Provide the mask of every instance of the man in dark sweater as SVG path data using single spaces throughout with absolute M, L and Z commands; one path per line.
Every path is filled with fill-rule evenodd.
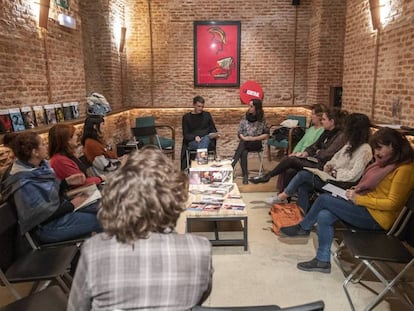
M 199 96 L 193 97 L 193 110 L 185 114 L 182 119 L 183 145 L 181 155 L 181 169 L 183 170 L 187 168 L 186 155 L 186 148 L 193 150 L 207 148 L 211 147 L 210 143 L 216 139 L 219 136 L 212 117 L 209 112 L 204 111 L 204 105 L 205 101 L 203 97 Z

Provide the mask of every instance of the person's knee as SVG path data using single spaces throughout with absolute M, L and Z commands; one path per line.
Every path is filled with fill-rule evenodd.
M 334 223 L 334 216 L 329 210 L 323 209 L 318 213 L 317 222 L 319 227 L 320 226 L 327 226 L 332 225 L 333 221 Z

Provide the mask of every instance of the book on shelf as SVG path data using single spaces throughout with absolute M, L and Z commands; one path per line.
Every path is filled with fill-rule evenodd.
M 9 111 L 8 109 L 1 109 L 0 112 L 0 133 L 2 134 L 12 132 L 12 126 Z
M 207 148 L 203 148 L 201 149 L 197 149 L 196 160 L 197 164 L 208 164 L 208 150 Z
M 56 124 L 57 122 L 55 108 L 54 104 L 47 104 L 49 105 L 44 105 L 45 114 L 46 116 L 46 120 L 47 124 Z
M 33 111 L 34 113 L 37 126 L 41 126 L 46 124 L 45 114 L 43 106 L 33 106 Z
M 77 102 L 73 102 L 71 103 L 72 117 L 74 119 L 78 119 L 80 117 L 79 108 L 79 103 Z
M 22 131 L 26 129 L 26 127 L 25 127 L 22 114 L 19 108 L 11 108 L 13 109 L 9 109 L 9 112 L 12 124 L 13 129 L 15 132 L 20 131 Z
M 63 122 L 64 122 L 64 117 L 62 104 L 58 103 L 59 104 L 55 104 L 55 109 L 56 119 L 58 123 Z
M 73 104 L 69 103 L 63 103 L 62 106 L 63 110 L 64 120 L 71 120 L 72 118 L 72 110 L 71 105 Z
M 21 108 L 21 112 L 23 117 L 23 119 L 26 129 L 31 129 L 36 127 L 36 121 L 35 117 L 34 112 L 30 106 L 26 106 Z
M 96 185 L 97 184 L 89 184 L 87 185 L 81 186 L 68 191 L 66 193 L 68 197 L 72 199 L 73 198 L 81 194 L 86 196 L 87 195 L 88 197 L 82 204 L 74 209 L 74 211 L 78 210 L 91 204 L 97 201 L 102 197 L 100 192 Z

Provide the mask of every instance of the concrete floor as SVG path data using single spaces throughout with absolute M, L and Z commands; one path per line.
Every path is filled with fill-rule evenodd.
M 323 300 L 326 306 L 325 310 L 351 310 L 342 287 L 344 276 L 338 267 L 332 262 L 332 272 L 328 274 L 299 271 L 296 267 L 297 262 L 309 260 L 315 256 L 316 234 L 312 233 L 310 238 L 291 239 L 278 237 L 270 231 L 271 223 L 268 213 L 269 208 L 262 200 L 274 193 L 261 192 L 259 193 L 242 193 L 244 200 L 248 207 L 249 223 L 249 248 L 246 253 L 241 246 L 213 247 L 213 264 L 214 268 L 213 287 L 211 295 L 204 305 L 209 306 L 241 306 L 274 304 L 284 307 L 307 303 L 318 300 Z M 371 292 L 360 286 L 354 286 L 351 292 L 358 310 L 363 308 L 374 296 Z M 405 310 L 400 308 L 391 308 L 388 303 L 383 302 L 374 310 Z M 224 232 L 223 235 L 233 235 L 237 233 Z M 199 233 L 200 234 L 212 237 L 211 233 Z

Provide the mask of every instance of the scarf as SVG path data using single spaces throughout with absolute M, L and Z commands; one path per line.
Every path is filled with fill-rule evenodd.
M 256 115 L 254 115 L 256 114 L 246 113 L 246 118 L 248 121 L 249 122 L 256 122 L 258 120 Z
M 355 187 L 356 192 L 359 194 L 364 194 L 371 191 L 375 189 L 378 184 L 391 172 L 396 168 L 396 164 L 390 164 L 382 167 L 380 162 L 375 162 L 367 167 L 365 171 L 363 176 L 359 182 Z

